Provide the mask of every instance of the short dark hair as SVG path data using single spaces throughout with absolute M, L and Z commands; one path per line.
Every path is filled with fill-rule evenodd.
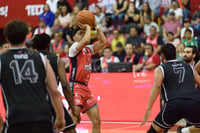
M 28 27 L 26 23 L 20 20 L 14 20 L 10 22 L 6 25 L 4 32 L 5 37 L 6 37 L 11 44 L 12 45 L 19 44 L 24 42 L 26 38 L 26 36 L 28 33 Z
M 150 46 L 152 51 L 154 51 L 154 48 L 152 44 L 151 43 L 147 43 L 143 45 L 146 46 Z
M 46 33 L 43 33 L 41 34 L 34 35 L 36 36 L 33 38 L 33 45 L 32 43 L 33 48 L 34 48 L 39 51 L 43 50 L 47 50 L 45 49 L 49 48 L 50 40 L 49 34 L 48 36 Z
M 176 49 L 174 45 L 170 43 L 166 43 L 168 44 L 162 45 L 160 52 L 161 50 L 161 54 L 163 54 L 166 60 L 169 60 L 176 59 Z
M 169 34 L 173 36 L 174 36 L 174 33 L 172 32 L 167 32 L 167 36 Z
M 192 48 L 193 49 L 192 52 L 193 54 L 197 54 L 198 52 L 198 50 L 196 46 L 188 45 L 190 46 L 184 47 L 187 48 Z
M 74 40 L 73 37 L 79 30 L 80 30 L 82 29 L 78 26 L 77 26 L 73 28 L 70 28 L 69 33 L 70 36 L 72 40 Z
M 186 29 L 185 33 L 188 32 L 190 32 L 192 35 L 192 31 L 190 29 Z

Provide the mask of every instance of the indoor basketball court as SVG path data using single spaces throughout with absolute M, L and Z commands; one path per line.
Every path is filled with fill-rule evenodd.
M 101 133 L 146 133 L 150 126 L 150 123 L 146 123 L 144 126 L 140 127 L 140 123 L 138 122 L 102 122 L 101 125 Z M 76 129 L 77 129 L 77 133 L 92 133 L 91 130 L 92 126 L 91 122 L 87 121 L 81 121 L 81 124 L 78 125 Z M 177 126 L 173 127 L 170 131 L 167 132 L 170 133 L 176 133 Z

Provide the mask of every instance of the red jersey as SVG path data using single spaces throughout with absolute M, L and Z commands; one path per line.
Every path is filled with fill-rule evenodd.
M 93 49 L 91 47 L 87 47 L 82 50 L 79 52 L 76 51 L 76 50 L 75 46 L 79 44 L 76 42 L 70 47 L 69 51 L 70 65 L 69 63 L 70 75 L 70 82 L 76 82 L 82 84 L 87 85 L 90 77 L 91 69 L 91 63 L 92 58 L 91 57 Z
M 158 34 L 153 38 L 155 39 L 151 40 L 151 36 L 148 36 L 146 40 L 146 43 L 149 43 L 153 45 L 155 51 L 157 49 L 158 45 Z

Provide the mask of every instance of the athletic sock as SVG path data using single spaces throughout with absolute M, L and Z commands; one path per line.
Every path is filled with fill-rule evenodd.
M 189 131 L 189 127 L 184 127 L 186 128 L 182 128 L 181 131 L 183 133 L 192 133 Z

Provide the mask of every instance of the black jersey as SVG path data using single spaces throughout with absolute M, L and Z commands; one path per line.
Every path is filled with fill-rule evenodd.
M 55 74 L 57 80 L 58 82 L 58 72 L 57 68 L 58 60 L 58 56 L 57 56 L 54 54 L 47 51 L 41 51 L 44 55 L 44 57 L 45 55 L 47 59 L 48 59 L 51 66 Z
M 34 51 L 29 50 L 24 48 L 14 48 L 16 49 L 11 49 L 6 52 L 0 56 L 0 82 L 2 86 L 3 97 L 4 99 L 4 104 L 6 108 L 6 123 L 10 125 L 23 122 L 35 122 L 40 121 L 47 122 L 51 122 L 52 117 L 51 108 L 45 82 L 46 78 L 46 73 L 45 62 L 44 57 L 40 54 Z
M 198 92 L 196 88 L 195 90 L 195 85 L 194 74 L 192 66 L 188 64 L 181 61 L 173 60 L 171 60 L 159 66 L 161 69 L 163 73 L 164 78 L 163 81 L 161 93 L 163 97 L 166 102 L 178 99 L 189 99 L 198 100 L 200 99 L 200 95 L 199 90 Z

